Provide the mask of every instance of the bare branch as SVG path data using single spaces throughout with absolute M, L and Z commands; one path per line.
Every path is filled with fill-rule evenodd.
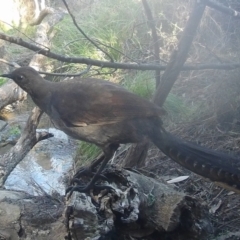
M 34 109 L 28 120 L 19 140 L 17 142 L 15 146 L 7 153 L 1 156 L 0 163 L 0 187 L 2 187 L 7 178 L 11 172 L 16 166 L 26 155 L 32 148 L 37 142 L 48 138 L 54 136 L 47 132 L 36 133 L 36 129 L 40 119 L 42 112 L 39 108 L 34 108 Z M 37 30 L 37 42 L 44 41 L 44 44 L 47 45 L 49 44 L 48 38 L 45 36 L 54 25 L 62 19 L 62 12 L 56 12 L 49 21 L 44 21 L 44 23 L 39 26 Z M 30 65 L 38 69 L 40 68 L 40 62 L 40 56 L 34 56 L 31 60 Z
M 0 22 L 1 22 L 9 26 L 16 31 L 22 35 L 20 36 L 24 36 L 32 42 L 37 44 L 37 45 L 41 46 L 47 50 L 51 50 L 46 46 L 45 46 L 42 44 L 37 42 L 33 39 L 31 38 L 27 35 L 21 31 L 17 28 L 10 24 L 4 21 L 0 20 Z M 2 39 L 5 40 L 7 39 Z M 20 37 L 19 39 L 21 39 Z
M 4 59 L 0 58 L 0 62 L 7 64 L 8 66 L 15 67 L 16 68 L 21 67 L 21 66 L 14 62 L 10 62 Z
M 16 166 L 32 148 L 36 143 L 42 140 L 49 138 L 53 136 L 51 133 L 45 132 L 36 133 L 36 129 L 40 119 L 42 112 L 39 108 L 34 108 L 31 115 L 29 117 L 26 125 L 20 138 L 14 148 L 11 149 L 11 151 L 5 154 L 1 157 L 0 166 L 0 186 L 4 186 L 3 185 L 9 175 Z
M 49 50 L 46 50 L 46 48 L 42 48 L 31 43 L 25 41 L 20 38 L 18 38 L 12 37 L 2 33 L 0 33 L 0 38 L 9 42 L 14 43 L 21 46 L 29 49 L 36 52 L 37 53 L 48 57 L 54 59 L 64 62 L 73 63 L 80 63 L 88 65 L 97 66 L 101 67 L 102 68 L 113 68 L 124 69 L 147 70 L 161 70 L 161 71 L 166 69 L 166 65 L 164 66 L 160 66 L 156 64 L 130 63 L 109 62 L 105 61 L 95 60 L 87 58 L 70 57 L 66 57 L 62 55 L 54 53 Z M 232 70 L 238 68 L 240 68 L 240 63 L 228 63 L 226 64 L 195 64 L 187 65 L 183 66 L 181 70 L 184 71 L 196 70 L 211 69 L 228 70 Z M 47 74 L 49 73 L 45 73 L 43 74 Z M 72 76 L 70 75 L 68 74 L 68 76 Z
M 206 0 L 206 5 L 212 8 L 214 8 L 214 9 L 226 14 L 236 18 L 240 18 L 240 12 L 237 11 L 229 7 L 226 7 L 219 3 L 213 0 Z
M 37 15 L 36 17 L 30 24 L 30 26 L 39 25 L 47 15 L 53 13 L 54 11 L 54 9 L 49 7 L 47 7 L 41 11 L 38 17 Z
M 148 0 L 142 0 L 142 1 L 148 21 L 148 24 L 151 29 L 152 33 L 152 37 L 154 50 L 154 54 L 155 62 L 158 64 L 160 64 L 160 53 L 159 48 L 160 50 L 158 37 L 157 33 L 154 19 L 153 18 L 151 10 L 147 1 Z M 155 72 L 156 86 L 158 86 L 160 82 L 160 74 L 161 74 L 160 70 L 156 70 Z
M 164 73 L 162 76 L 162 81 L 158 86 L 153 98 L 153 102 L 161 107 L 163 105 L 173 85 L 177 79 L 179 75 L 188 56 L 188 53 L 197 29 L 205 9 L 205 4 L 199 3 L 199 1 L 195 1 L 193 9 L 183 32 L 177 48 L 173 52 L 171 56 L 170 60 Z M 129 167 L 132 164 L 136 166 L 142 166 L 146 158 L 149 144 L 147 141 L 142 141 L 141 143 L 135 144 L 131 147 L 125 160 L 125 166 Z
M 193 9 L 182 34 L 182 36 L 178 44 L 177 49 L 174 50 L 171 56 L 170 61 L 162 77 L 162 82 L 158 87 L 153 99 L 157 105 L 162 106 L 164 103 L 171 89 L 178 77 L 188 56 L 189 50 L 191 45 L 197 29 L 200 22 L 206 6 L 204 1 L 196 1 L 193 7 Z
M 53 70 L 53 72 L 37 71 L 41 74 L 51 76 L 67 77 L 73 77 L 82 76 L 90 71 L 90 70 L 92 66 L 93 65 L 88 65 L 85 69 L 78 73 L 67 73 L 69 72 L 61 73 L 57 72 L 61 70 L 64 68 L 60 67 L 58 68 Z
M 115 52 L 120 53 L 120 54 L 133 62 L 138 63 L 138 61 L 130 57 L 119 50 L 111 46 L 105 44 L 101 42 L 97 39 L 94 41 L 99 43 L 97 44 L 103 45 L 103 46 L 114 50 Z

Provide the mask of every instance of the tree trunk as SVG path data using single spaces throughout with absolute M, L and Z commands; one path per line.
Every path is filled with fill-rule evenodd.
M 54 136 L 46 132 L 36 133 L 36 129 L 40 119 L 42 112 L 39 108 L 35 108 L 29 118 L 26 125 L 24 130 L 20 138 L 14 147 L 7 153 L 1 156 L 0 165 L 1 174 L 0 175 L 0 187 L 2 187 L 7 178 L 11 172 L 16 166 L 25 156 L 37 142 L 48 138 Z M 49 41 L 47 35 L 54 25 L 61 21 L 64 13 L 52 10 L 52 14 L 39 25 L 37 29 L 35 41 L 47 47 L 49 46 Z M 5 102 L 11 103 L 14 99 L 19 100 L 19 96 L 24 95 L 25 97 L 25 93 L 21 89 L 21 94 L 17 94 L 19 87 L 14 83 L 9 82 L 9 84 L 3 86 L 0 90 L 0 94 L 3 93 L 0 97 L 0 100 L 6 98 Z M 36 69 L 39 69 L 45 57 L 39 54 L 35 54 L 30 63 L 31 66 L 35 66 Z M 7 96 L 6 92 L 3 91 L 12 92 L 16 92 L 11 95 Z
M 162 107 L 173 85 L 177 79 L 184 64 L 187 59 L 188 53 L 190 48 L 197 29 L 200 23 L 203 14 L 205 9 L 205 4 L 202 3 L 202 1 L 195 1 L 194 7 L 183 32 L 177 48 L 172 54 L 168 65 L 162 77 L 161 83 L 158 86 L 156 91 L 154 95 L 153 102 Z M 135 144 L 129 151 L 128 157 L 124 162 L 123 166 L 128 165 L 133 165 L 139 167 L 143 166 L 142 163 L 144 163 L 143 156 L 141 153 L 139 156 L 139 149 L 141 149 L 141 152 L 147 152 L 149 145 L 150 144 L 146 142 L 144 143 Z M 146 154 L 143 155 L 146 157 Z

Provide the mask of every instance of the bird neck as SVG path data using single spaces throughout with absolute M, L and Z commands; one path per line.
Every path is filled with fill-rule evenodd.
M 44 108 L 46 108 L 50 105 L 48 104 L 51 98 L 52 92 L 54 88 L 53 84 L 55 83 L 46 80 L 42 78 L 36 78 L 31 87 L 29 88 L 32 90 L 28 91 L 27 91 L 36 105 L 46 112 L 47 109 Z

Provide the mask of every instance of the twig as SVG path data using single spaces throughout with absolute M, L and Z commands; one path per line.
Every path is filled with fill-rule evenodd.
M 105 47 L 109 48 L 117 52 L 118 53 L 119 53 L 123 56 L 132 61 L 132 62 L 139 63 L 139 62 L 125 54 L 119 50 L 111 46 L 105 44 L 96 39 L 95 42 L 97 42 Z
M 97 72 L 95 74 L 91 74 L 90 77 L 94 76 L 98 75 L 96 76 L 105 75 L 110 75 L 117 71 L 116 67 L 115 69 L 112 70 L 112 71 L 101 73 L 98 69 L 94 69 L 92 70 Z
M 18 68 L 21 66 L 17 64 L 18 63 L 6 61 L 5 59 L 0 58 L 0 62 L 4 63 L 12 67 Z
M 20 33 L 23 37 L 24 36 L 32 42 L 38 45 L 43 47 L 45 50 L 50 51 L 50 49 L 46 46 L 42 44 L 37 42 L 28 36 L 24 33 L 22 32 L 18 29 L 12 25 L 4 21 L 0 20 L 0 22 L 1 22 L 9 26 L 13 29 Z M 18 39 L 24 41 L 20 38 L 18 38 Z M 2 40 L 7 40 L 5 39 L 4 39 Z M 41 49 L 40 47 L 39 49 Z
M 72 73 L 54 73 L 54 71 L 50 73 L 49 72 L 39 71 L 37 71 L 41 74 L 47 75 L 50 76 L 57 76 L 68 77 L 72 77 L 81 76 L 87 73 L 91 69 L 92 65 L 88 65 L 86 69 L 85 69 L 79 73 L 74 74 Z
M 160 50 L 157 32 L 156 29 L 155 22 L 153 18 L 151 10 L 147 1 L 148 0 L 142 0 L 142 1 L 145 11 L 148 20 L 148 24 L 152 32 L 152 38 L 154 50 L 154 54 L 155 62 L 158 64 L 160 64 Z M 161 72 L 160 70 L 156 70 L 155 73 L 156 87 L 159 85 L 160 81 L 160 76 Z
M 1 157 L 0 166 L 1 177 L 0 178 L 0 186 L 4 186 L 3 185 L 9 175 L 16 166 L 24 157 L 35 144 L 40 141 L 53 137 L 53 134 L 46 132 L 37 132 L 36 134 L 36 129 L 38 124 L 40 120 L 40 118 L 43 112 L 38 108 L 34 108 L 31 115 L 29 117 L 27 121 L 26 125 L 20 138 L 16 144 L 14 148 L 12 148 L 9 152 L 5 154 Z

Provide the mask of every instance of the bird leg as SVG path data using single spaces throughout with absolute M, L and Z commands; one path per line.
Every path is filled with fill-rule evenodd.
M 71 183 L 77 179 L 78 179 L 82 176 L 87 176 L 93 173 L 94 169 L 104 160 L 104 154 L 102 154 L 96 159 L 88 166 L 81 167 L 74 175 L 72 180 Z
M 83 192 L 87 192 L 91 189 L 93 188 L 98 189 L 104 189 L 108 188 L 111 189 L 111 187 L 107 186 L 105 186 L 95 185 L 95 183 L 101 175 L 102 170 L 104 169 L 109 160 L 113 157 L 114 153 L 117 149 L 119 145 L 117 144 L 111 144 L 109 145 L 104 147 L 103 149 L 104 155 L 104 159 L 101 160 L 102 162 L 101 166 L 99 168 L 89 183 L 85 186 L 80 186 L 80 185 L 68 187 L 65 194 L 69 193 L 68 198 L 71 196 L 74 191 Z M 78 182 L 77 180 L 76 182 Z M 99 165 L 99 162 L 98 163 Z

